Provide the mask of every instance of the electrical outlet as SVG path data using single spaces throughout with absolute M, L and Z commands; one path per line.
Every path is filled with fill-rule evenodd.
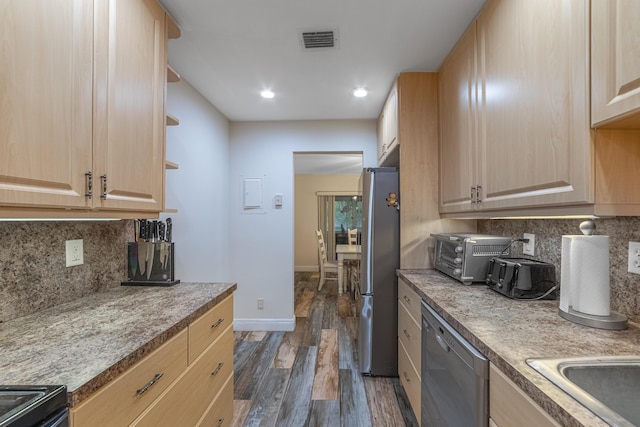
M 640 242 L 629 242 L 628 261 L 628 272 L 635 274 L 640 274 Z
M 257 301 L 257 308 L 260 310 L 264 309 L 264 299 L 262 298 L 258 298 Z
M 82 238 L 77 240 L 66 240 L 66 267 L 81 265 L 84 263 L 83 250 L 83 242 Z
M 523 254 L 526 255 L 534 256 L 535 254 L 535 236 L 534 234 L 524 233 L 524 239 L 529 239 L 528 243 L 523 243 Z

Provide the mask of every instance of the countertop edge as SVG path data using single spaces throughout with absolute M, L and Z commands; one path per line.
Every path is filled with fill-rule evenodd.
M 157 335 L 152 339 L 96 376 L 81 386 L 67 393 L 67 400 L 70 408 L 76 406 L 118 376 L 133 366 L 180 332 L 185 329 L 195 320 L 229 296 L 237 289 L 237 284 L 229 284 L 229 287 L 161 333 Z

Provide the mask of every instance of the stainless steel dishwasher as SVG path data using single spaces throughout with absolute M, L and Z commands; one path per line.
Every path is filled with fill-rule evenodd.
M 487 359 L 430 307 L 423 301 L 422 306 L 422 377 L 421 425 L 432 427 L 488 427 L 488 386 L 489 364 Z

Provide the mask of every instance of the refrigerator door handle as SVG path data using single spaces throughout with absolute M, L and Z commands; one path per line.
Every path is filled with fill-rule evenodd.
M 373 290 L 372 286 L 373 258 L 372 260 L 373 236 L 373 222 L 372 218 L 375 190 L 375 172 L 371 171 L 371 178 L 369 188 L 369 193 L 367 211 L 367 248 L 365 248 L 366 260 L 365 264 L 367 268 L 367 272 L 365 280 L 365 288 L 362 293 L 365 294 L 371 294 Z

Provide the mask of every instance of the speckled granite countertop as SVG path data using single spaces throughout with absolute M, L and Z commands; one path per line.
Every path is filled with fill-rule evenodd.
M 93 392 L 121 373 L 185 328 L 193 321 L 232 293 L 236 288 L 236 284 L 216 283 L 181 283 L 171 287 L 116 287 L 20 318 L 0 324 L 0 384 L 66 384 L 68 388 L 68 401 L 71 406 L 76 405 Z
M 630 323 L 628 329 L 621 331 L 609 331 L 581 326 L 563 319 L 558 314 L 558 301 L 526 301 L 512 300 L 497 293 L 482 285 L 465 286 L 434 270 L 401 270 L 397 273 L 433 308 L 527 394 L 563 426 L 607 426 L 607 424 L 526 364 L 525 359 L 535 357 L 557 357 L 603 355 L 640 355 L 640 328 L 638 324 Z

